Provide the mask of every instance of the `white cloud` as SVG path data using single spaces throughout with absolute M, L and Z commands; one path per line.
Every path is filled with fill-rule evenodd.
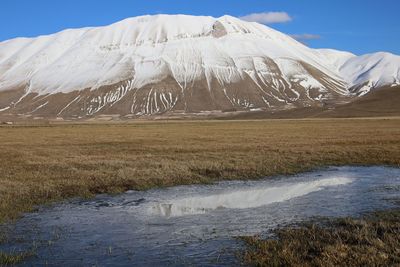
M 292 19 L 288 13 L 284 12 L 264 12 L 262 13 L 254 13 L 250 14 L 240 17 L 240 19 L 248 21 L 261 23 L 264 24 L 282 23 L 291 21 Z

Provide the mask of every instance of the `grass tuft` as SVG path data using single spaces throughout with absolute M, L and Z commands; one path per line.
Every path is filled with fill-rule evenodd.
M 33 252 L 28 252 L 10 253 L 0 252 L 0 266 L 9 266 L 16 265 L 23 262 L 26 258 L 31 257 L 35 255 Z
M 330 220 L 322 224 L 318 224 L 312 223 L 297 227 L 288 227 L 275 231 L 275 235 L 274 239 L 263 239 L 258 236 L 246 237 L 242 238 L 248 248 L 241 255 L 243 262 L 248 265 L 255 266 L 373 266 L 400 266 L 400 209 L 388 211 L 381 211 L 366 216 L 360 219 L 348 218 Z

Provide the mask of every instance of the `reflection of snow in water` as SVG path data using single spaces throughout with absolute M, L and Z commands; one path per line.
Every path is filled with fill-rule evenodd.
M 35 245 L 37 256 L 31 258 L 24 266 L 42 266 L 46 264 L 53 266 L 165 266 L 185 266 L 189 265 L 202 266 L 238 265 L 234 251 L 242 245 L 234 237 L 240 235 L 249 235 L 268 232 L 278 226 L 298 222 L 314 216 L 349 216 L 376 209 L 387 208 L 393 205 L 389 200 L 400 197 L 400 169 L 380 167 L 337 167 L 315 172 L 306 173 L 288 177 L 277 177 L 254 181 L 237 181 L 223 182 L 212 185 L 203 185 L 181 186 L 163 189 L 156 189 L 143 192 L 132 191 L 116 196 L 101 195 L 92 200 L 75 200 L 50 207 L 44 207 L 37 213 L 28 214 L 16 223 L 9 244 L 0 244 L 0 251 L 15 251 Z
M 164 216 L 171 217 L 198 214 L 203 214 L 213 210 L 225 208 L 228 209 L 238 209 L 255 208 L 277 202 L 280 202 L 321 190 L 325 187 L 330 186 L 344 185 L 350 183 L 352 179 L 341 177 L 332 177 L 334 178 L 316 180 L 316 181 L 290 183 L 278 186 L 263 186 L 260 188 L 256 186 L 251 189 L 239 189 L 206 196 L 197 196 L 172 200 L 168 203 L 158 203 L 150 207 L 152 212 Z

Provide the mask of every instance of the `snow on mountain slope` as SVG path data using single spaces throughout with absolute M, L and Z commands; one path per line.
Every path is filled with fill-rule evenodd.
M 214 110 L 236 110 L 289 108 L 322 104 L 349 95 L 348 87 L 361 79 L 353 69 L 364 61 L 351 61 L 357 58 L 352 54 L 330 50 L 312 50 L 288 36 L 261 24 L 242 21 L 229 15 L 218 18 L 180 15 L 157 15 L 130 18 L 108 26 L 66 30 L 55 34 L 33 38 L 18 38 L 0 43 L 0 112 L 49 116 L 88 116 L 106 113 L 116 113 L 124 115 L 147 115 L 168 112 L 198 112 Z M 371 70 L 371 77 L 376 78 L 376 72 Z M 389 72 L 383 79 L 389 81 Z
M 341 75 L 348 81 L 350 81 L 350 86 L 355 87 L 359 95 L 363 95 L 369 92 L 373 88 L 378 88 L 387 85 L 400 85 L 400 57 L 389 53 L 380 52 L 380 53 L 369 54 L 351 58 L 344 63 L 340 68 Z
M 334 70 L 339 72 L 340 68 L 349 60 L 356 57 L 357 56 L 349 52 L 336 50 L 332 49 L 316 49 L 315 51 L 321 56 L 326 63 L 331 65 L 334 69 Z
M 333 67 L 348 84 L 351 92 L 354 92 L 360 96 L 364 95 L 374 88 L 382 87 L 388 85 L 396 85 L 400 84 L 400 56 L 394 55 L 390 53 L 380 52 L 360 56 L 356 56 L 348 52 L 329 49 L 318 49 L 318 51 L 327 63 L 331 64 Z
M 104 27 L 73 30 L 68 30 L 55 34 L 32 39 L 17 39 L 0 44 L 0 78 L 2 90 L 28 82 L 34 92 L 44 93 L 67 92 L 78 89 L 95 88 L 106 84 L 110 84 L 135 76 L 135 86 L 139 87 L 151 82 L 172 74 L 179 83 L 191 82 L 199 77 L 204 69 L 218 67 L 223 68 L 236 66 L 240 69 L 254 69 L 252 58 L 267 56 L 271 58 L 286 57 L 306 62 L 320 68 L 324 66 L 313 54 L 311 50 L 282 34 L 259 24 L 244 22 L 232 17 L 227 16 L 217 19 L 210 17 L 195 17 L 180 15 L 173 16 L 160 15 L 140 17 L 129 19 Z M 232 78 L 227 70 L 223 80 Z M 221 39 L 215 38 L 212 34 L 220 34 Z M 333 75 L 326 67 L 325 70 L 328 74 Z

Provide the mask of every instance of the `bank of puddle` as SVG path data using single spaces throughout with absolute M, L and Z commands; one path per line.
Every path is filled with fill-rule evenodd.
M 23 250 L 34 250 L 35 256 L 28 258 L 21 266 L 49 265 L 54 266 L 177 266 L 198 265 L 205 266 L 238 265 L 236 254 L 243 244 L 235 237 L 244 235 L 267 234 L 277 227 L 300 222 L 318 216 L 331 217 L 356 216 L 369 211 L 394 207 L 392 200 L 400 198 L 400 169 L 384 167 L 332 167 L 323 170 L 286 177 L 282 176 L 253 181 L 233 181 L 207 185 L 182 186 L 144 191 L 130 191 L 117 196 L 101 195 L 90 201 L 75 200 L 41 209 L 35 213 L 27 214 L 14 225 L 9 226 L 10 238 L 7 243 L 0 245 L 1 250 L 15 252 Z

